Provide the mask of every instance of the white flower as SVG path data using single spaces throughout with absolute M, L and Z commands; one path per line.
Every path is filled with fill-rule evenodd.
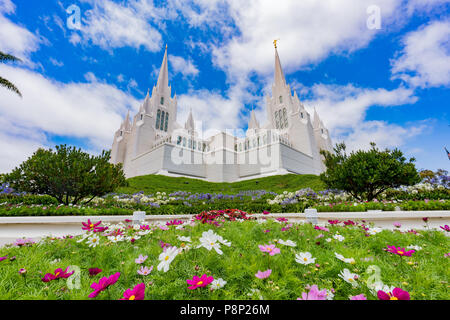
M 138 224 L 134 224 L 133 227 L 134 230 L 136 231 L 140 230 L 140 225 Z
M 167 272 L 169 270 L 170 264 L 179 253 L 179 249 L 176 247 L 169 247 L 163 252 L 159 255 L 160 264 L 156 267 L 158 271 L 164 270 L 162 271 Z
M 316 258 L 312 258 L 312 257 L 311 253 L 307 252 L 301 252 L 295 255 L 295 261 L 298 263 L 306 265 L 313 263 L 314 263 Z
M 411 245 L 406 248 L 411 250 L 412 249 L 416 251 L 422 250 L 422 247 L 415 245 Z
M 335 252 L 335 254 L 336 258 L 344 262 L 352 264 L 355 264 L 355 262 L 354 258 L 346 258 L 342 255 Z
M 223 253 L 221 249 L 220 248 L 220 243 L 221 243 L 227 246 L 231 246 L 231 242 L 228 241 L 224 239 L 220 236 L 216 234 L 215 234 L 213 230 L 209 230 L 207 232 L 203 232 L 202 237 L 198 240 L 200 240 L 200 245 L 196 247 L 198 248 L 203 247 L 210 251 L 212 249 L 214 249 L 218 254 L 222 255 Z
M 325 239 L 327 242 L 331 242 L 333 240 L 331 238 L 327 238 Z
M 341 243 L 344 239 L 345 241 L 345 237 L 342 236 L 338 234 L 337 234 L 333 236 L 334 239 L 340 241 Z
M 95 247 L 99 244 L 100 240 L 100 239 L 98 235 L 95 234 L 93 235 L 92 236 L 88 238 L 87 242 L 89 245 L 89 247 Z
M 374 235 L 382 231 L 382 229 L 378 227 L 374 227 L 372 228 L 368 228 L 370 229 L 366 232 L 370 235 Z
M 296 247 L 296 243 L 294 241 L 290 240 L 288 240 L 284 241 L 283 239 L 279 239 L 278 242 L 279 243 L 281 243 L 283 245 L 292 247 Z
M 327 297 L 325 298 L 328 300 L 333 300 L 334 298 L 334 294 L 331 292 L 332 291 L 327 289 L 326 292 Z
M 178 240 L 179 240 L 183 242 L 191 242 L 191 238 L 190 237 L 178 236 Z
M 395 289 L 395 287 L 386 285 L 380 280 L 377 280 L 379 281 L 373 283 L 369 285 L 369 283 L 367 286 L 370 290 L 373 295 L 376 296 L 377 296 L 378 291 L 391 292 Z
M 214 281 L 210 284 L 210 288 L 213 290 L 222 289 L 220 288 L 224 287 L 227 282 L 221 278 L 217 279 L 213 280 Z
M 120 235 L 116 235 L 118 236 L 109 236 L 108 239 L 112 242 L 114 243 L 119 242 L 124 240 L 124 237 Z
M 150 231 L 152 230 L 142 230 L 136 233 L 140 236 L 144 236 L 152 232 Z
M 85 232 L 87 233 L 85 233 L 81 236 L 83 237 L 78 240 L 77 239 L 77 243 L 81 243 L 82 242 L 92 234 Z
M 349 283 L 354 287 L 358 287 L 357 279 L 360 277 L 357 274 L 353 273 L 352 274 L 349 270 L 345 268 L 339 275 L 343 280 Z

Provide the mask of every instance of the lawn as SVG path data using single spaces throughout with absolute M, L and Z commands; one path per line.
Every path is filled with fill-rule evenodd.
M 87 238 L 79 243 L 81 236 L 70 239 L 47 239 L 37 244 L 6 247 L 0 248 L 0 257 L 5 257 L 0 263 L 0 299 L 88 299 L 93 290 L 91 284 L 118 272 L 120 276 L 115 283 L 92 299 L 121 299 L 125 291 L 143 283 L 145 287 L 145 299 L 269 299 L 294 300 L 309 292 L 309 286 L 317 285 L 320 290 L 325 289 L 328 298 L 347 300 L 352 296 L 363 294 L 369 299 L 378 299 L 374 283 L 384 282 L 386 292 L 397 287 L 409 293 L 411 299 L 450 299 L 448 280 L 450 276 L 448 264 L 449 241 L 443 230 L 408 232 L 373 229 L 365 230 L 361 225 L 327 224 L 325 230 L 310 224 L 293 224 L 288 221 L 269 220 L 262 223 L 254 221 L 219 221 L 219 226 L 197 222 L 165 226 L 149 226 L 136 230 L 126 222 L 95 233 L 99 238 L 95 247 L 91 247 L 94 238 Z M 47 273 L 55 274 L 57 268 L 65 269 L 69 266 L 78 271 L 67 279 L 58 279 L 47 282 L 41 281 Z M 221 282 L 213 282 L 219 286 L 212 291 L 207 277 L 194 289 L 186 281 L 203 275 L 227 281 L 220 289 Z M 161 261 L 164 246 L 166 255 L 175 252 L 174 261 L 169 261 L 167 273 L 157 268 Z M 387 245 L 415 250 L 409 257 L 387 252 Z M 140 275 L 137 271 L 143 266 L 154 269 L 147 275 Z M 269 277 L 261 280 L 255 274 L 271 269 Z M 272 255 L 261 250 L 260 246 L 273 244 Z M 94 276 L 89 275 L 88 268 L 100 268 L 103 272 Z M 339 276 L 346 268 L 354 280 L 343 279 Z M 143 263 L 137 263 L 140 256 L 148 256 Z M 27 271 L 23 274 L 18 273 L 21 268 Z M 311 253 L 311 258 L 302 253 Z
M 264 190 L 268 192 L 274 192 L 293 191 L 309 187 L 315 191 L 326 190 L 325 186 L 316 175 L 302 175 L 288 174 L 248 180 L 231 183 L 214 183 L 201 180 L 181 177 L 178 178 L 159 175 L 152 175 L 140 176 L 128 179 L 129 186 L 117 189 L 117 193 L 122 193 L 131 194 L 142 191 L 146 194 L 153 194 L 157 192 L 163 192 L 170 193 L 178 191 L 187 191 L 193 193 L 212 193 L 235 194 L 241 191 L 256 190 Z

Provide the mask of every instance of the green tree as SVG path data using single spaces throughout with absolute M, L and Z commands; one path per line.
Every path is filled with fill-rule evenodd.
M 8 89 L 16 93 L 21 97 L 22 97 L 22 95 L 15 85 L 6 79 L 0 76 L 0 86 L 6 87 Z M 13 62 L 21 61 L 20 59 L 14 56 L 7 54 L 4 53 L 0 51 L 0 62 L 14 61 Z
M 349 193 L 357 199 L 370 201 L 389 188 L 394 188 L 403 185 L 412 185 L 422 181 L 414 165 L 414 157 L 407 161 L 402 152 L 398 149 L 391 150 L 387 149 L 383 151 L 377 149 L 375 143 L 371 143 L 371 149 L 367 151 L 359 150 L 348 155 L 346 153 L 346 145 L 340 142 L 334 149 L 334 153 L 322 150 L 321 153 L 324 157 L 324 162 L 328 170 L 320 175 L 320 179 L 326 184 L 328 188 L 343 190 Z
M 83 199 L 88 197 L 91 198 L 83 203 L 87 205 L 94 197 L 103 195 L 112 192 L 120 186 L 125 186 L 126 182 L 121 164 L 114 165 L 109 162 L 110 158 L 110 151 L 103 151 L 101 155 L 97 156 L 92 156 L 74 147 L 68 147 L 65 145 L 56 146 L 55 152 L 51 149 L 47 150 L 40 148 L 28 159 L 10 173 L 6 175 L 4 180 L 9 183 L 12 188 L 18 191 L 22 191 L 35 194 L 44 194 L 49 195 L 57 199 L 60 203 L 69 204 L 77 204 Z

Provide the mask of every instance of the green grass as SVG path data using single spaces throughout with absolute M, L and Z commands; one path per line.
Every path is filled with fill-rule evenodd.
M 164 192 L 169 193 L 177 191 L 188 191 L 194 193 L 215 193 L 234 194 L 241 191 L 254 190 L 264 190 L 271 192 L 295 191 L 304 188 L 310 188 L 316 191 L 324 190 L 325 186 L 316 175 L 301 175 L 290 174 L 286 175 L 280 175 L 254 179 L 231 183 L 214 183 L 201 180 L 181 177 L 178 178 L 159 175 L 149 175 L 136 177 L 128 179 L 129 186 L 120 188 L 116 192 L 131 194 L 142 191 L 146 194 L 152 194 L 158 192 Z
M 380 269 L 380 278 L 386 285 L 399 287 L 409 292 L 413 300 L 450 299 L 448 280 L 450 276 L 448 261 L 443 255 L 449 251 L 449 238 L 439 231 L 421 231 L 418 235 L 386 230 L 367 238 L 359 227 L 329 226 L 330 232 L 315 230 L 311 224 L 295 225 L 287 231 L 281 232 L 281 224 L 270 221 L 264 224 L 248 221 L 244 222 L 228 222 L 219 228 L 209 225 L 199 225 L 181 230 L 171 229 L 167 231 L 157 229 L 133 243 L 128 242 L 110 243 L 103 236 L 99 246 L 90 249 L 86 243 L 77 243 L 76 239 L 50 240 L 27 247 L 0 248 L 0 256 L 16 257 L 12 262 L 8 259 L 0 262 L 0 299 L 6 300 L 25 299 L 88 299 L 91 283 L 117 272 L 121 272 L 120 280 L 106 292 L 101 293 L 96 299 L 120 299 L 124 291 L 142 282 L 146 283 L 146 300 L 173 299 L 258 299 L 258 295 L 248 296 L 251 289 L 259 290 L 264 299 L 296 300 L 304 292 L 307 285 L 317 284 L 321 290 L 335 288 L 335 299 L 348 300 L 349 296 L 364 293 L 368 299 L 377 299 L 367 288 L 367 281 L 375 274 L 370 271 L 373 265 Z M 176 238 L 181 235 L 190 236 L 193 242 L 193 248 L 178 255 L 171 264 L 168 272 L 157 271 L 158 257 L 161 252 L 160 240 L 179 247 L 182 242 Z M 64 269 L 69 265 L 78 266 L 81 271 L 79 275 L 80 289 L 69 289 L 65 278 L 45 283 L 40 280 L 44 274 L 60 267 Z M 202 232 L 210 229 L 231 242 L 231 247 L 221 246 L 224 255 L 203 248 L 195 249 Z M 223 288 L 212 292 L 206 288 L 200 288 L 193 291 L 187 289 L 186 279 L 203 274 L 228 281 Z M 258 245 L 271 243 L 280 238 L 284 240 L 294 240 L 298 246 L 293 248 L 277 244 L 282 253 L 274 256 L 266 256 L 259 250 Z M 388 245 L 402 246 L 417 245 L 423 248 L 409 257 L 400 258 L 383 250 Z M 154 266 L 152 273 L 146 277 L 138 275 L 135 260 L 141 254 L 148 256 L 145 266 Z M 337 276 L 345 268 L 359 275 L 358 288 L 354 288 Z M 314 264 L 302 265 L 295 262 L 295 253 L 309 251 L 316 260 Z M 272 275 L 266 280 L 257 279 L 254 274 L 259 270 L 263 271 L 272 268 Z M 334 251 L 348 258 L 355 258 L 356 264 L 345 263 L 335 258 Z M 94 277 L 89 277 L 87 270 L 93 267 L 102 268 L 103 272 Z M 346 239 L 342 242 L 324 240 L 338 232 Z M 21 267 L 27 270 L 26 279 L 17 273 Z M 324 238 L 315 238 L 322 233 Z

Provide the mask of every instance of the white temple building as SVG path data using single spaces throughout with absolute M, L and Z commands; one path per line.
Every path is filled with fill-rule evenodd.
M 167 46 L 160 71 L 157 84 L 146 97 L 137 114 L 131 120 L 129 112 L 114 136 L 111 157 L 111 163 L 122 163 L 127 178 L 150 174 L 161 174 L 171 176 L 183 176 L 202 179 L 214 182 L 230 182 L 278 174 L 319 174 L 325 170 L 320 149 L 332 151 L 332 145 L 329 133 L 316 111 L 312 120 L 296 93 L 292 94 L 291 87 L 286 83 L 275 42 L 275 73 L 271 97 L 267 97 L 267 122 L 261 126 L 256 119 L 255 112 L 251 112 L 247 131 L 245 137 L 237 137 L 227 131 L 204 139 L 196 130 L 192 109 L 184 126 L 177 123 L 177 96 L 172 97 L 168 69 Z

